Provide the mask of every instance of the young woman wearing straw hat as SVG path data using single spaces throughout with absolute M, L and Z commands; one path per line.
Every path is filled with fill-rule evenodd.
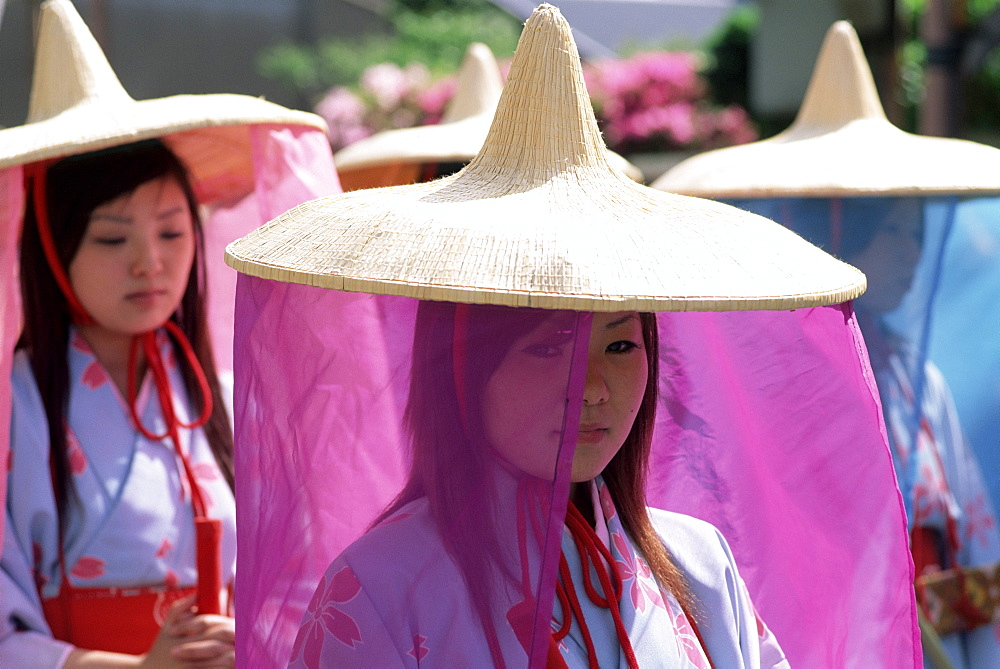
M 5 452 L 9 425 L 10 447 L 0 593 L 0 665 L 22 667 L 233 666 L 235 653 L 231 595 L 236 557 L 231 425 L 209 338 L 209 328 L 224 332 L 224 322 L 208 309 L 204 290 L 214 271 L 205 260 L 206 224 L 226 211 L 201 205 L 222 202 L 262 207 L 254 188 L 257 150 L 270 150 L 276 159 L 284 158 L 273 136 L 319 138 L 329 155 L 320 118 L 242 96 L 188 96 L 136 102 L 127 95 L 70 2 L 53 0 L 42 7 L 29 123 L 0 132 L 0 187 L 6 196 L 0 218 L 5 239 L 21 238 L 19 259 L 6 258 L 1 282 L 4 310 L 11 308 L 19 268 L 24 325 L 15 354 L 12 327 L 3 330 L 0 366 L 12 381 L 0 384 Z M 267 197 L 281 201 L 281 180 L 273 174 Z M 4 326 L 19 320 L 7 313 Z
M 240 499 L 240 546 L 254 563 L 241 562 L 239 646 L 251 663 L 302 666 L 553 666 L 772 667 L 917 666 L 904 520 L 850 301 L 864 291 L 864 275 L 772 222 L 725 205 L 656 192 L 630 181 L 610 166 L 587 96 L 571 31 L 556 9 L 543 4 L 526 23 L 490 133 L 476 159 L 455 175 L 425 184 L 358 191 L 302 204 L 227 247 L 227 260 L 242 273 L 237 305 L 236 459 L 253 494 Z

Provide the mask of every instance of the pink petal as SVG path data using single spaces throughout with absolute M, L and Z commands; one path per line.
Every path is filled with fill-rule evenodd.
M 168 570 L 165 576 L 164 582 L 166 586 L 171 588 L 176 587 L 179 581 L 178 575 L 172 570 Z
M 98 558 L 89 556 L 84 556 L 79 559 L 70 572 L 75 577 L 81 579 L 91 579 L 101 577 L 105 572 L 104 567 L 106 562 Z
M 332 601 L 342 603 L 349 602 L 357 595 L 360 590 L 361 586 L 355 575 L 350 567 L 345 566 L 334 575 L 327 590 L 327 598 Z
M 623 581 L 627 581 L 633 579 L 635 575 L 631 564 L 618 560 L 616 560 L 615 563 Z
M 640 613 L 644 612 L 646 608 L 646 601 L 638 581 L 637 579 L 631 583 L 630 592 L 631 600 L 634 608 Z
M 328 611 L 324 612 L 323 618 L 325 627 L 342 643 L 353 648 L 357 645 L 362 642 L 362 638 L 361 633 L 354 619 L 350 616 L 337 609 L 331 607 Z
M 652 604 L 666 610 L 666 606 L 661 593 L 658 588 L 651 585 L 643 581 L 642 586 L 645 592 L 646 597 L 650 600 Z
M 86 470 L 87 464 L 86 456 L 83 452 L 81 447 L 75 436 L 70 432 L 67 433 L 68 456 L 71 469 L 74 475 L 80 475 Z
M 635 573 L 630 547 L 622 534 L 617 531 L 611 535 L 611 538 L 626 564 L 628 565 L 630 574 Z
M 165 537 L 162 542 L 161 545 L 155 555 L 156 557 L 161 558 L 165 556 L 172 548 L 172 544 L 169 539 Z
M 413 634 L 413 647 L 407 654 L 418 660 L 422 660 L 427 654 L 430 651 L 423 645 L 427 638 L 419 634 Z
M 71 342 L 71 346 L 78 351 L 85 354 L 92 354 L 92 350 L 87 342 L 78 332 L 75 332 Z
M 91 389 L 95 389 L 104 384 L 107 380 L 106 374 L 102 367 L 96 361 L 89 364 L 82 375 L 82 381 L 84 385 Z
M 312 621 L 307 629 L 300 630 L 299 634 L 294 645 L 299 646 L 304 663 L 308 667 L 321 667 L 320 660 L 325 639 L 325 635 L 322 626 L 316 621 Z M 293 658 L 295 655 L 295 647 L 293 647 Z
M 218 479 L 218 472 L 215 466 L 209 463 L 198 463 L 192 467 L 195 478 L 200 481 L 212 481 Z

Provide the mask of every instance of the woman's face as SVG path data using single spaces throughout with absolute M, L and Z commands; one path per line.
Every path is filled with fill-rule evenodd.
M 561 320 L 553 317 L 516 341 L 485 386 L 483 413 L 487 439 L 496 452 L 514 467 L 542 479 L 553 480 L 565 406 L 565 396 L 573 348 L 573 331 Z M 572 469 L 572 482 L 588 481 L 599 474 L 619 450 L 630 431 L 646 388 L 648 369 L 640 319 L 637 312 L 594 313 L 590 337 L 582 411 Z
M 190 209 L 181 185 L 172 176 L 145 182 L 131 192 L 99 205 L 93 211 L 77 252 L 69 265 L 69 280 L 81 304 L 97 323 L 95 327 L 107 334 L 131 336 L 155 329 L 164 323 L 177 308 L 186 288 L 195 253 L 195 233 Z
M 864 272 L 868 280 L 868 287 L 865 293 L 855 301 L 858 307 L 875 314 L 881 314 L 896 309 L 911 285 L 920 256 L 923 236 L 922 209 L 920 201 L 915 198 L 899 199 L 891 208 L 867 247 L 845 260 Z

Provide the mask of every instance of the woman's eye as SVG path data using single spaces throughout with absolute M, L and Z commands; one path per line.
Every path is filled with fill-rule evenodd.
M 126 240 L 124 237 L 97 237 L 93 240 L 99 244 L 109 246 L 116 246 L 124 244 Z
M 171 240 L 180 238 L 184 236 L 184 232 L 174 231 L 167 231 L 169 232 L 164 232 L 160 235 L 162 239 L 167 240 Z
M 611 353 L 627 353 L 633 350 L 638 350 L 640 347 L 638 343 L 627 340 L 619 340 L 608 345 L 606 350 Z

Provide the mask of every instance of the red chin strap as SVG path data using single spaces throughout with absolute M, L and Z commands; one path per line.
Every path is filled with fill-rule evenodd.
M 196 530 L 196 556 L 198 571 L 198 613 L 221 614 L 220 592 L 222 588 L 221 565 L 221 522 L 217 519 L 208 518 L 205 503 L 188 456 L 181 447 L 179 428 L 195 429 L 204 425 L 213 413 L 213 400 L 207 379 L 190 342 L 183 332 L 173 321 L 167 320 L 163 325 L 180 348 L 196 377 L 202 402 L 202 411 L 195 421 L 186 424 L 178 418 L 173 405 L 170 381 L 160 349 L 156 342 L 156 331 L 151 331 L 135 336 L 130 347 L 128 365 L 128 404 L 131 418 L 137 429 L 148 439 L 158 442 L 169 437 L 182 464 L 191 492 Z M 47 172 L 54 160 L 33 163 L 25 167 L 25 177 L 30 183 L 38 232 L 46 261 L 59 288 L 67 301 L 72 322 L 78 325 L 98 325 L 97 321 L 88 313 L 76 295 L 56 251 L 48 213 L 47 192 Z M 166 428 L 164 434 L 157 435 L 143 425 L 136 407 L 137 396 L 135 385 L 138 363 L 138 348 L 140 343 L 152 374 Z
M 97 324 L 77 298 L 66 273 L 60 262 L 54 243 L 48 214 L 47 191 L 47 174 L 49 166 L 56 161 L 42 161 L 25 166 L 25 176 L 30 181 L 37 227 L 42 247 L 47 263 L 58 286 L 68 303 L 72 321 L 77 324 L 92 325 Z

